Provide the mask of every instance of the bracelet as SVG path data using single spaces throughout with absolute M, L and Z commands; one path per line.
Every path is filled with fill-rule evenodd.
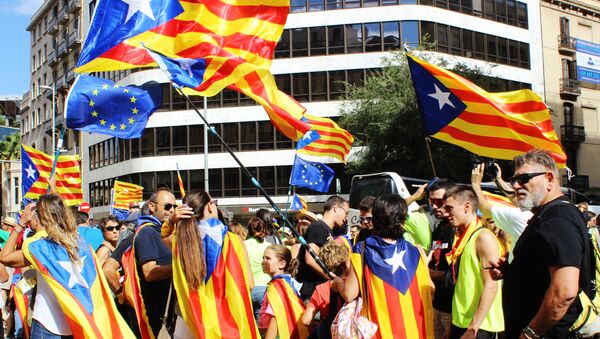
M 17 226 L 14 227 L 13 230 L 14 233 L 19 234 L 23 231 L 24 227 L 21 226 L 21 225 L 17 225 L 20 226 L 20 229 L 17 229 Z
M 541 338 L 531 327 L 527 326 L 523 329 L 522 334 L 528 339 L 541 339 Z

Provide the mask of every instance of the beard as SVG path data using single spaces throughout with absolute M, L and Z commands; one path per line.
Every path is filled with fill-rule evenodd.
M 523 211 L 527 211 L 531 210 L 540 206 L 542 201 L 544 197 L 544 192 L 543 187 L 538 187 L 540 188 L 536 188 L 531 192 L 524 189 L 518 189 L 515 194 L 523 194 L 526 196 L 523 198 L 518 198 L 518 204 L 519 208 Z

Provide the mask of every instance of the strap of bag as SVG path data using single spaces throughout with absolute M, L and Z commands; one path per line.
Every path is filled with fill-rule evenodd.
M 173 287 L 172 282 L 169 287 L 169 290 L 167 302 L 162 320 L 162 326 L 166 326 L 167 321 L 168 317 L 168 314 L 171 302 L 172 292 Z

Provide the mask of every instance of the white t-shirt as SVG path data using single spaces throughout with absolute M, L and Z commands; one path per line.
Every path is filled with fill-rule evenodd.
M 512 250 L 518 239 L 526 227 L 528 221 L 534 214 L 530 211 L 523 211 L 515 207 L 492 206 L 491 209 L 492 218 L 497 226 L 502 230 L 511 235 L 511 242 L 509 252 L 512 254 Z M 509 257 L 509 261 L 512 261 L 512 255 Z
M 32 318 L 40 322 L 46 329 L 54 334 L 61 335 L 72 335 L 72 332 L 70 328 L 63 312 L 54 293 L 42 276 L 39 272 L 36 272 L 37 280 L 37 289 Z

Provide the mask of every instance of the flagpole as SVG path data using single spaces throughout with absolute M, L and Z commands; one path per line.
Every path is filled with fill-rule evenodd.
M 213 134 L 226 149 L 227 151 L 241 168 L 243 173 L 248 177 L 253 185 L 258 189 L 268 202 L 279 215 L 284 216 L 283 219 L 285 226 L 287 226 L 298 240 L 306 249 L 320 267 L 328 276 L 332 277 L 332 273 L 326 266 L 319 256 L 316 253 L 308 244 L 302 235 L 301 236 L 288 219 L 282 212 L 256 178 L 254 178 L 252 174 L 242 163 L 232 150 L 218 133 L 213 125 L 211 126 L 205 116 L 201 114 L 196 106 L 186 93 L 175 87 L 174 87 L 178 92 L 181 95 L 185 97 L 187 101 L 204 122 L 206 130 Z M 207 153 L 207 142 L 205 142 L 205 157 Z M 207 139 L 207 135 L 205 132 L 205 140 Z M 204 181 L 208 180 L 207 176 Z M 206 102 L 206 96 L 205 98 L 205 104 Z
M 204 141 L 203 139 L 204 145 L 204 177 L 205 191 L 209 193 L 209 177 L 208 154 L 208 116 L 207 97 L 205 96 L 203 97 L 204 115 L 203 119 L 204 121 L 203 135 Z M 193 107 L 199 115 L 200 114 L 195 106 Z M 187 100 L 191 102 L 186 96 Z
M 425 137 L 426 145 L 430 162 L 432 167 L 434 177 L 438 177 L 437 176 L 434 164 L 432 157 L 432 155 L 430 147 L 430 141 L 429 137 Z

